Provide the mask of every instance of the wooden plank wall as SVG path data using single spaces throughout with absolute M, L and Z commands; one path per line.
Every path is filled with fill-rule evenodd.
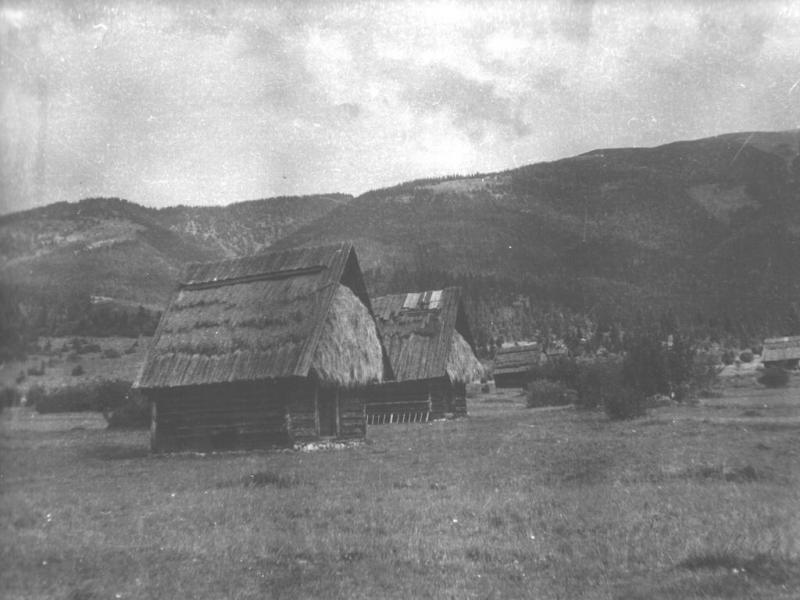
M 345 439 L 353 439 L 364 438 L 366 435 L 366 404 L 365 395 L 363 390 L 341 390 L 338 397 L 339 407 L 339 433 L 337 437 Z
M 389 382 L 367 388 L 366 412 L 368 424 L 378 424 L 399 422 L 426 421 L 430 419 L 430 401 L 427 381 L 409 381 L 407 382 Z
M 297 387 L 281 382 L 272 385 L 258 384 L 223 384 L 152 391 L 147 395 L 154 404 L 154 423 L 151 429 L 151 447 L 154 452 L 184 451 L 204 451 L 265 448 L 289 445 L 287 399 L 300 392 Z
M 529 375 L 528 371 L 521 371 L 523 372 L 516 373 L 494 374 L 494 379 L 496 387 L 501 388 L 525 388 Z
M 378 386 L 373 386 L 367 389 L 367 424 L 416 422 L 426 422 L 432 419 L 443 418 L 448 415 L 463 416 L 467 415 L 466 394 L 466 386 L 462 384 L 452 385 L 447 377 L 433 379 L 401 382 L 388 382 Z
M 317 391 L 312 382 L 302 393 L 294 395 L 289 408 L 289 434 L 292 441 L 305 442 L 319 439 L 317 415 Z M 366 434 L 366 423 L 365 396 L 363 390 L 337 390 L 337 432 L 336 438 L 351 439 L 363 438 Z

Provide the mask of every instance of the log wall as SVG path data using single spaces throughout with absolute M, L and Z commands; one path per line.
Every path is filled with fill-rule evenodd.
M 235 450 L 268 448 L 319 439 L 319 423 L 317 409 L 317 386 L 313 380 L 296 378 L 269 383 L 225 384 L 157 390 L 148 390 L 146 394 L 152 405 L 151 448 L 154 452 Z M 363 393 L 346 390 L 337 390 L 336 433 L 334 437 L 351 439 L 364 437 L 366 432 L 366 413 Z
M 399 382 L 390 382 L 368 388 L 366 404 L 367 420 L 368 424 L 376 424 L 400 422 L 422 422 L 447 416 L 463 416 L 467 415 L 466 402 L 466 386 L 462 384 L 452 384 L 446 376 L 433 379 Z

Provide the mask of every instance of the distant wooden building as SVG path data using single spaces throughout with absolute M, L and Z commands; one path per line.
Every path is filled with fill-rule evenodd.
M 542 351 L 537 344 L 523 345 L 499 348 L 495 354 L 493 376 L 496 387 L 503 388 L 521 388 L 527 385 L 531 370 L 542 362 Z
M 391 295 L 373 299 L 373 305 L 377 322 L 396 379 L 371 389 L 367 404 L 368 423 L 401 421 L 425 421 L 451 414 L 458 416 L 466 415 L 466 383 L 479 379 L 484 371 L 474 352 L 474 344 L 458 288 L 453 287 L 439 290 Z
M 796 368 L 800 362 L 800 336 L 789 336 L 791 337 L 769 338 L 764 340 L 762 354 L 762 363 L 766 366 L 781 366 L 785 368 Z
M 379 382 L 392 374 L 381 342 L 354 249 L 348 243 L 333 246 L 297 249 L 212 263 L 190 265 L 159 324 L 150 349 L 134 387 L 139 388 L 152 403 L 151 447 L 154 451 L 209 450 L 262 448 L 328 438 L 362 438 L 366 431 L 365 386 Z

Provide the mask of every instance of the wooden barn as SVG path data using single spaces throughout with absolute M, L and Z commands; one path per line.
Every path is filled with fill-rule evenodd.
M 466 383 L 479 379 L 483 373 L 483 367 L 474 354 L 474 344 L 458 288 L 453 287 L 440 290 L 384 296 L 373 300 L 375 315 L 396 379 L 371 389 L 367 404 L 368 423 L 420 421 L 443 417 L 449 414 L 456 416 L 466 415 Z
M 538 344 L 529 344 L 499 348 L 495 353 L 493 377 L 497 388 L 521 388 L 527 385 L 530 371 L 542 362 L 542 352 Z
M 152 403 L 151 448 L 155 451 L 250 449 L 283 446 L 314 440 L 364 437 L 366 428 L 365 387 L 391 376 L 388 358 L 380 339 L 354 249 L 348 242 L 332 246 L 296 249 L 218 262 L 190 265 L 159 324 L 147 356 L 134 387 L 139 388 Z
M 800 336 L 789 336 L 791 337 L 769 338 L 764 340 L 762 354 L 762 363 L 766 366 L 781 366 L 785 368 L 796 368 L 800 362 Z

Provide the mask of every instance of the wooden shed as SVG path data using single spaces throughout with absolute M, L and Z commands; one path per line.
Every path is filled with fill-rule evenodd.
M 466 383 L 479 379 L 483 373 L 483 367 L 474 354 L 474 344 L 462 302 L 459 288 L 452 287 L 440 290 L 390 295 L 373 299 L 373 305 L 377 321 L 396 380 L 371 388 L 367 404 L 368 423 L 420 421 L 443 417 L 449 414 L 456 416 L 466 415 Z
M 764 340 L 762 354 L 762 363 L 766 366 L 781 366 L 785 368 L 796 368 L 800 362 L 800 336 L 787 336 L 789 337 L 769 338 Z
M 522 345 L 499 348 L 495 354 L 493 375 L 496 387 L 503 388 L 521 388 L 527 385 L 530 371 L 542 362 L 542 351 L 537 344 Z
M 360 438 L 366 436 L 365 389 L 391 375 L 388 358 L 380 340 L 355 251 L 348 242 L 332 246 L 296 249 L 212 263 L 190 264 L 158 326 L 144 364 L 134 385 L 150 400 L 152 413 L 151 446 L 154 451 L 249 449 L 288 445 L 325 438 Z

